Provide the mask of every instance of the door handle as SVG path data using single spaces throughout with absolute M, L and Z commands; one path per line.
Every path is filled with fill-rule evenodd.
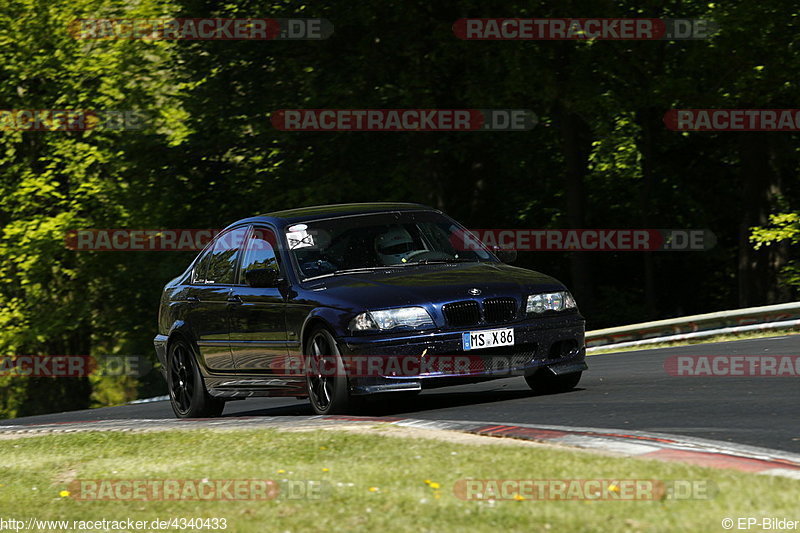
M 199 299 L 197 297 L 193 296 L 190 296 L 186 297 L 186 302 L 191 303 L 199 303 Z
M 244 303 L 239 295 L 231 295 L 227 297 L 227 302 L 234 304 L 239 304 Z

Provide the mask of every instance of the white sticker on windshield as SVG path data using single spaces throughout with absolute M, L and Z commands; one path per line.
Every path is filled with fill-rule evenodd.
M 312 235 L 307 230 L 307 225 L 303 224 L 298 224 L 287 228 L 286 234 L 290 250 L 291 249 L 295 249 L 314 246 L 314 240 Z

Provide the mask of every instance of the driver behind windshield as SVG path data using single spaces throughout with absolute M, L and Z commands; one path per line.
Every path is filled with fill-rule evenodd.
M 395 225 L 385 232 L 377 236 L 374 243 L 375 250 L 378 256 L 382 261 L 384 265 L 393 265 L 406 262 L 411 254 L 417 250 L 414 243 L 414 240 L 408 231 L 401 226 Z

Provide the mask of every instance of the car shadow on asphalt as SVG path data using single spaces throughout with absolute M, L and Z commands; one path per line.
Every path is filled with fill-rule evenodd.
M 495 390 L 468 392 L 436 392 L 430 391 L 415 395 L 391 394 L 383 397 L 371 398 L 350 413 L 355 416 L 388 417 L 395 417 L 399 415 L 411 415 L 418 412 L 423 412 L 516 400 L 526 398 L 556 396 L 561 396 L 581 392 L 583 388 L 579 387 L 570 391 L 554 394 L 543 394 L 528 390 Z M 223 415 L 225 417 L 261 416 L 309 416 L 314 414 L 309 403 L 303 402 L 286 406 L 237 412 Z

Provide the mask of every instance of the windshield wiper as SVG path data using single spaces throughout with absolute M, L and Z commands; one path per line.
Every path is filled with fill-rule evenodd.
M 388 266 L 370 267 L 361 267 L 348 269 L 338 270 L 332 273 L 332 275 L 346 274 L 355 272 L 370 271 L 390 269 L 393 265 Z
M 319 275 L 306 278 L 303 279 L 303 281 L 307 281 L 332 276 L 336 276 L 340 275 L 356 273 L 361 272 L 369 272 L 379 270 L 384 270 L 389 269 L 393 267 L 393 266 L 367 267 L 363 267 L 347 269 L 338 270 L 324 274 Z
M 327 277 L 351 274 L 362 272 L 371 272 L 383 270 L 390 270 L 399 267 L 405 267 L 418 265 L 437 264 L 477 263 L 482 261 L 463 258 L 455 258 L 445 260 L 425 260 L 372 267 L 363 267 L 339 270 L 332 272 L 315 276 L 304 278 L 303 281 L 309 281 Z
M 404 263 L 405 265 L 434 264 L 447 264 L 464 263 L 481 262 L 473 259 L 459 258 L 454 258 L 452 259 L 439 259 L 435 260 L 431 259 L 427 259 L 408 263 Z

